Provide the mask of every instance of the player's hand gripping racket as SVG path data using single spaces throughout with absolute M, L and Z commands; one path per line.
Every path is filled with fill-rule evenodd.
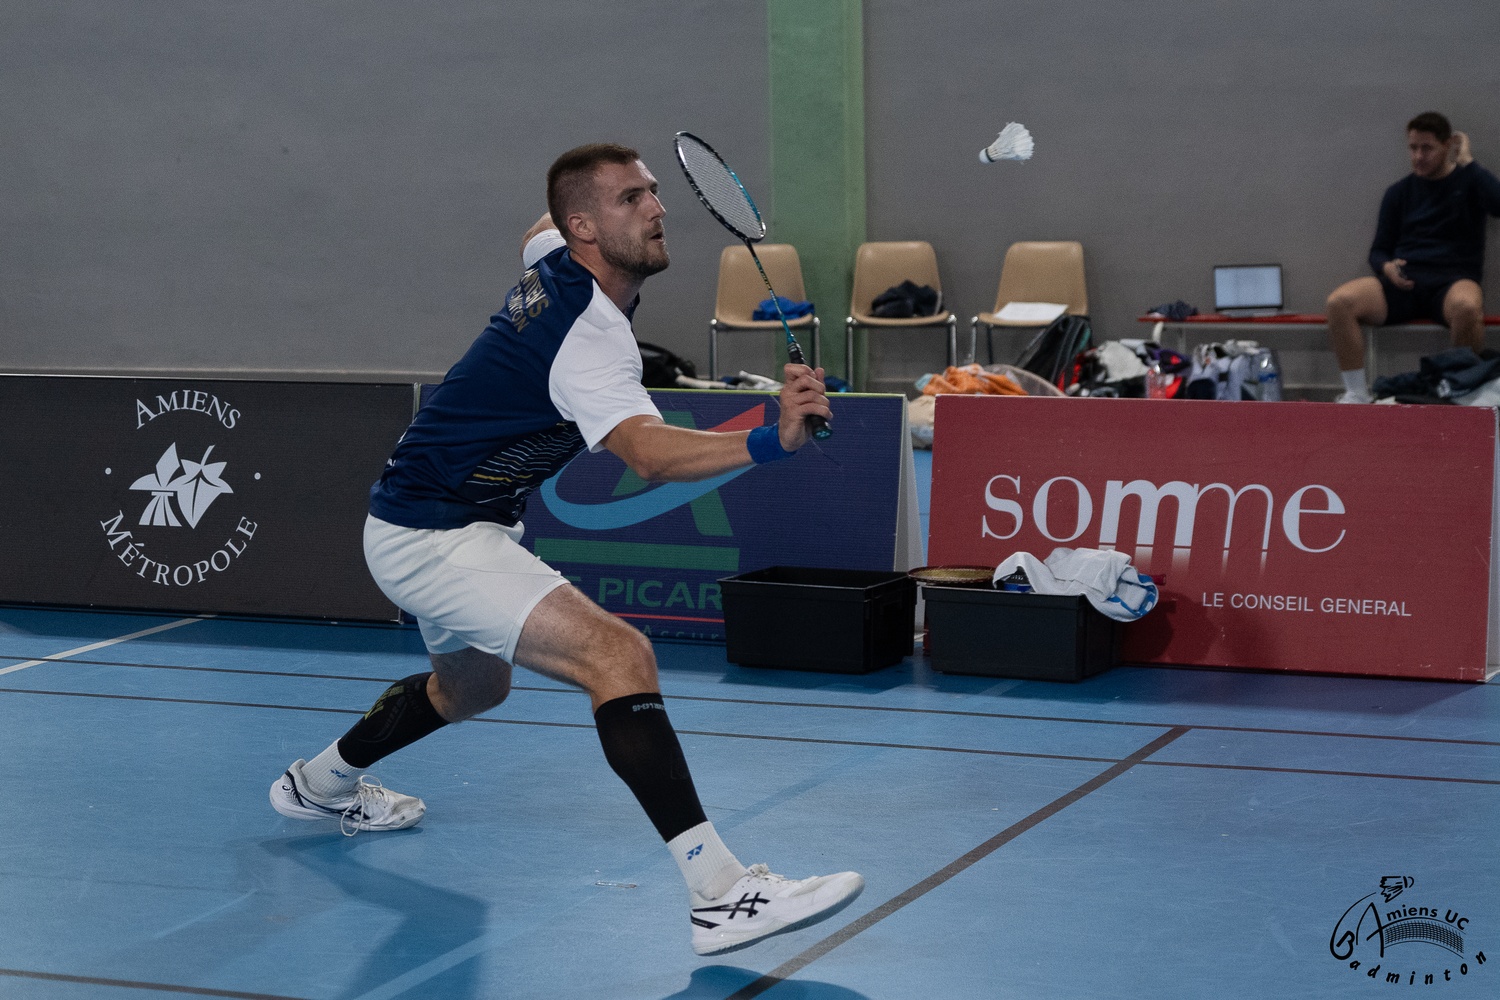
M 752 198 L 737 176 L 712 147 L 691 133 L 678 132 L 674 143 L 678 161 L 693 190 L 712 215 L 733 234 L 744 241 L 764 282 L 785 332 L 789 359 L 795 364 L 806 365 L 803 353 L 782 311 L 776 294 L 754 248 L 754 244 L 766 236 L 765 224 Z M 826 421 L 821 415 L 810 415 L 806 421 L 816 439 L 826 439 L 832 433 Z

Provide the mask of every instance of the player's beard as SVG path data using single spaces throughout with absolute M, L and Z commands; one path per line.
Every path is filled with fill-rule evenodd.
M 611 266 L 636 278 L 643 279 L 660 272 L 669 266 L 669 257 L 664 238 L 658 243 L 651 240 L 649 236 L 644 234 L 638 238 L 601 234 L 598 240 L 598 249 L 603 260 Z

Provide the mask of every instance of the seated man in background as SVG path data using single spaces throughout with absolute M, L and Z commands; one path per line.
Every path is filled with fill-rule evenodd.
M 1450 328 L 1454 345 L 1480 350 L 1483 343 L 1483 306 L 1481 284 L 1487 214 L 1500 216 L 1500 179 L 1474 161 L 1466 134 L 1453 131 L 1447 118 L 1436 112 L 1424 112 L 1406 125 L 1412 173 L 1389 187 L 1383 196 L 1369 262 L 1376 276 L 1355 279 L 1338 287 L 1327 300 L 1328 326 L 1345 388 L 1338 402 L 1371 402 L 1364 367 L 1365 344 L 1361 324 L 1396 325 L 1417 320 L 1435 320 Z

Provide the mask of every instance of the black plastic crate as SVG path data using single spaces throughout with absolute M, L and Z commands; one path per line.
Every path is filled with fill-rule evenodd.
M 987 589 L 923 586 L 927 635 L 923 650 L 934 670 L 946 673 L 1073 682 L 1109 669 L 1118 663 L 1116 622 L 1099 612 L 1082 596 L 1043 595 Z
M 725 624 L 727 660 L 745 666 L 864 674 L 898 663 L 913 652 L 916 585 L 905 573 L 778 566 L 720 579 Z

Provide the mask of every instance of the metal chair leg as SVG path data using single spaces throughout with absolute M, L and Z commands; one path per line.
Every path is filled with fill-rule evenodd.
M 717 380 L 717 342 L 718 323 L 717 319 L 710 319 L 709 349 L 708 358 L 709 380 Z
M 845 328 L 846 378 L 851 390 L 856 390 L 854 359 L 854 348 L 853 333 L 855 322 L 853 316 L 846 317 Z
M 954 367 L 958 365 L 956 332 L 957 322 L 956 316 L 950 314 L 946 322 L 948 333 L 948 348 L 949 366 Z
M 820 363 L 820 319 L 815 315 L 812 320 L 812 368 L 817 369 Z

